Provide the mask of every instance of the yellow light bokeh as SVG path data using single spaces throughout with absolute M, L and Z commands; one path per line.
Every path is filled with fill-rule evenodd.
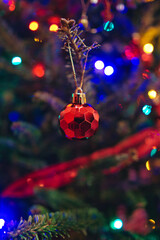
M 146 168 L 149 172 L 151 170 L 149 160 L 146 162 Z
M 153 224 L 155 224 L 155 221 L 153 219 L 149 219 L 149 223 L 150 222 Z
M 39 38 L 34 38 L 35 43 L 36 42 L 39 42 Z
M 153 44 L 149 43 L 145 44 L 143 47 L 143 51 L 148 54 L 151 54 L 153 52 L 154 48 Z
M 32 31 L 36 31 L 37 30 L 39 26 L 38 22 L 34 21 L 32 21 L 29 25 L 29 29 Z
M 49 27 L 49 31 L 53 32 L 57 32 L 58 30 L 58 26 L 55 24 L 53 24 Z
M 152 89 L 153 90 L 149 90 L 148 93 L 148 95 L 150 99 L 155 99 L 157 95 L 157 92 L 156 91 Z
M 150 223 L 152 229 L 155 229 L 156 228 L 155 224 L 155 220 L 151 219 L 149 219 L 149 223 Z
M 42 40 L 40 40 L 40 39 L 35 37 L 34 40 L 36 42 L 40 42 L 41 44 Z

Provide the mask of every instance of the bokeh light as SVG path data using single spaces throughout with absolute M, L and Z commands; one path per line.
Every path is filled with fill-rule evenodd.
M 148 95 L 150 99 L 155 99 L 157 95 L 157 92 L 156 91 L 152 89 L 153 90 L 148 91 Z
M 49 31 L 53 32 L 57 32 L 58 30 L 58 25 L 57 24 L 53 24 L 49 27 Z
M 148 54 L 151 54 L 153 52 L 154 48 L 153 44 L 149 43 L 145 44 L 143 47 L 143 51 Z
M 153 149 L 151 151 L 150 156 L 152 157 L 156 154 L 157 150 L 156 146 L 155 148 L 154 146 Z
M 19 120 L 20 116 L 20 114 L 18 112 L 14 111 L 13 111 L 9 113 L 8 116 L 8 117 L 11 122 L 15 122 Z
M 114 24 L 112 22 L 108 21 L 105 23 L 104 24 L 104 30 L 107 31 L 112 31 L 114 28 Z
M 146 163 L 146 168 L 149 172 L 151 170 L 150 165 L 149 159 Z
M 116 9 L 121 12 L 125 10 L 125 5 L 122 3 L 120 3 L 116 5 Z
M 18 65 L 22 63 L 22 59 L 18 56 L 14 57 L 13 57 L 11 61 L 13 65 Z
M 143 105 L 142 111 L 145 115 L 149 115 L 151 112 L 152 106 L 150 105 L 145 105 L 144 107 Z
M 131 60 L 131 61 L 134 66 L 138 66 L 140 63 L 140 62 L 139 58 L 135 57 L 134 56 Z
M 4 219 L 0 219 L 0 229 L 2 229 L 5 224 L 5 220 Z
M 104 68 L 104 64 L 103 61 L 99 60 L 98 59 L 95 63 L 95 68 L 99 70 L 102 70 Z
M 98 2 L 98 0 L 90 0 L 90 3 L 93 4 L 97 4 Z
M 112 66 L 108 66 L 106 67 L 105 67 L 104 71 L 105 75 L 109 76 L 113 74 L 114 72 L 114 68 Z
M 116 230 L 117 228 L 117 230 L 122 228 L 123 227 L 123 223 L 121 219 L 114 219 L 116 220 L 112 221 L 110 225 L 112 229 Z
M 38 22 L 34 21 L 32 21 L 29 25 L 29 29 L 32 31 L 36 31 L 37 30 L 39 26 Z
M 50 25 L 53 24 L 59 25 L 60 23 L 60 17 L 58 16 L 51 16 L 48 18 L 48 22 Z
M 156 228 L 155 224 L 156 224 L 155 220 L 151 219 L 148 220 L 151 228 L 154 229 Z
M 15 4 L 13 2 L 9 7 L 9 11 L 14 11 L 15 9 Z
M 33 75 L 35 75 L 35 76 L 40 78 L 44 76 L 45 72 L 45 69 L 43 64 L 39 63 L 35 65 L 32 70 Z
M 40 42 L 40 43 L 44 42 L 40 39 L 35 37 L 34 40 L 36 42 Z
M 8 4 L 9 0 L 3 0 L 3 3 Z

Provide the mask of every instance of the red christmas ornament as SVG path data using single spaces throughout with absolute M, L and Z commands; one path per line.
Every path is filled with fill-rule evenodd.
M 76 92 L 73 94 L 72 103 L 67 105 L 61 112 L 59 116 L 59 121 L 60 127 L 65 136 L 69 139 L 87 139 L 94 135 L 98 128 L 99 124 L 99 115 L 97 111 L 90 105 L 86 103 L 86 98 L 84 93 L 82 93 L 82 89 L 80 94 Z

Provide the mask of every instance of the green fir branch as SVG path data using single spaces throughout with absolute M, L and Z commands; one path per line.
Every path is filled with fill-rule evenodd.
M 57 212 L 48 214 L 40 215 L 29 216 L 27 221 L 22 219 L 20 221 L 18 225 L 12 222 L 12 223 L 4 233 L 2 237 L 3 240 L 7 240 L 11 239 L 16 240 L 25 240 L 34 239 L 38 240 L 43 239 L 63 238 L 69 238 L 71 231 L 79 231 L 84 232 L 88 229 L 97 229 L 104 224 L 104 219 L 101 213 L 96 209 L 92 208 L 92 209 L 75 210 L 62 212 Z

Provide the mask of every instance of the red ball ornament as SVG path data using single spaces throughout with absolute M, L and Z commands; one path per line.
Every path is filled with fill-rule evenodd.
M 59 120 L 60 128 L 64 134 L 68 139 L 87 139 L 94 135 L 98 128 L 99 124 L 99 115 L 97 111 L 90 105 L 86 103 L 86 101 L 85 94 L 81 92 L 82 93 L 74 93 L 73 96 L 72 103 L 67 105 L 61 112 L 59 116 Z

